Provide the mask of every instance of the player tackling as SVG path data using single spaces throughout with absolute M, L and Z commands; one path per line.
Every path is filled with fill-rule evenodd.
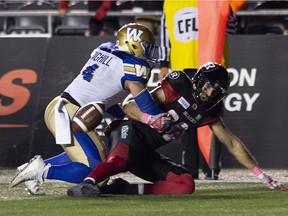
M 183 71 L 174 71 L 167 75 L 158 87 L 154 89 L 151 93 L 155 99 L 163 109 L 171 115 L 174 121 L 165 131 L 161 133 L 140 122 L 143 112 L 141 112 L 133 101 L 129 102 L 124 106 L 124 110 L 129 116 L 139 121 L 119 121 L 111 125 L 107 134 L 109 139 L 110 151 L 105 161 L 98 164 L 82 183 L 70 188 L 67 192 L 69 196 L 78 197 L 87 197 L 100 196 L 103 190 L 104 194 L 108 187 L 116 189 L 113 193 L 130 193 L 133 186 L 122 181 L 120 186 L 116 187 L 113 184 L 100 188 L 94 185 L 113 174 L 129 171 L 142 179 L 152 182 L 154 184 L 145 184 L 140 193 L 149 194 L 186 194 L 193 193 L 195 185 L 192 177 L 187 170 L 183 167 L 172 162 L 155 151 L 158 148 L 178 138 L 191 129 L 205 125 L 209 125 L 213 132 L 239 162 L 254 173 L 268 188 L 272 189 L 287 190 L 285 185 L 273 179 L 261 169 L 252 155 L 241 140 L 232 133 L 224 123 L 221 117 L 223 106 L 222 100 L 226 96 L 229 85 L 229 78 L 227 70 L 222 66 L 216 63 L 211 62 L 202 66 L 195 74 L 191 80 Z M 126 131 L 125 136 L 121 136 L 122 131 Z M 139 193 L 140 190 L 134 190 L 134 193 Z
M 48 105 L 45 111 L 45 122 L 48 128 L 55 137 L 56 143 L 62 146 L 65 152 L 61 154 L 43 161 L 43 159 L 38 155 L 31 159 L 30 162 L 18 167 L 17 172 L 11 183 L 12 188 L 24 181 L 29 194 L 43 194 L 39 190 L 39 186 L 43 181 L 43 179 L 55 179 L 77 183 L 81 182 L 91 171 L 98 163 L 105 159 L 105 146 L 96 131 L 92 130 L 98 126 L 91 127 L 89 133 L 77 133 L 71 129 L 71 120 L 79 108 L 84 106 L 89 103 L 94 102 L 105 109 L 116 102 L 115 98 L 121 102 L 131 92 L 137 104 L 144 113 L 142 121 L 155 127 L 161 129 L 165 128 L 165 114 L 160 114 L 163 112 L 154 101 L 146 87 L 152 69 L 157 61 L 154 55 L 157 50 L 155 39 L 151 31 L 146 27 L 140 24 L 134 23 L 130 23 L 119 29 L 116 44 L 110 42 L 102 44 L 91 53 L 90 57 L 78 75 L 64 91 L 61 95 L 53 99 Z

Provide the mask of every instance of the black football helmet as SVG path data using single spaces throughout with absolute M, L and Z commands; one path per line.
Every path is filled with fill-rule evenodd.
M 212 62 L 208 62 L 199 68 L 198 70 L 192 78 L 193 97 L 199 105 L 204 105 L 209 109 L 213 108 L 215 106 L 220 102 L 221 102 L 226 95 L 230 84 L 229 77 L 227 70 L 221 65 L 217 63 Z M 210 95 L 204 102 L 201 96 L 205 83 L 207 86 L 207 84 L 214 89 L 212 95 Z

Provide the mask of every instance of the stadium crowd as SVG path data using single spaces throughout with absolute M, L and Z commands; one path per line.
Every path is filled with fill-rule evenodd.
M 123 24 L 136 21 L 145 25 L 151 29 L 155 35 L 160 34 L 160 15 L 163 8 L 163 1 L 137 1 L 123 0 L 113 1 L 107 0 L 103 1 L 68 1 L 64 0 L 44 1 L 39 0 L 37 1 L 0 1 L 0 12 L 11 12 L 36 11 L 47 10 L 54 11 L 51 22 L 53 35 L 83 35 L 88 36 L 97 35 L 101 36 L 110 35 L 116 35 L 117 31 Z M 284 14 L 280 16 L 276 13 L 275 15 L 255 16 L 237 16 L 239 23 L 239 27 L 236 34 L 287 34 L 287 15 Z M 0 16 L 0 35 L 36 33 L 47 33 L 47 17 L 45 13 L 40 15 L 26 16 L 11 15 L 7 16 Z M 281 10 L 288 8 L 288 1 L 275 1 L 267 0 L 249 1 L 245 0 L 239 1 L 231 0 L 230 4 L 235 14 L 239 11 L 255 11 L 263 9 Z M 88 16 L 84 14 L 75 16 L 67 15 L 68 10 L 84 10 L 92 13 Z M 150 12 L 160 12 L 155 15 L 146 16 L 143 12 Z M 123 12 L 128 12 L 127 16 L 123 16 Z M 112 15 L 108 12 L 117 12 Z

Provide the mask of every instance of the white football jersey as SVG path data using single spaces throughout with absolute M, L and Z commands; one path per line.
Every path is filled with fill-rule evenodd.
M 104 103 L 106 108 L 121 101 L 130 93 L 124 89 L 124 84 L 125 80 L 141 81 L 145 86 L 149 78 L 151 69 L 148 63 L 144 60 L 117 49 L 113 43 L 105 43 L 96 48 L 91 54 L 90 58 L 80 72 L 80 73 L 64 91 L 70 94 L 70 96 L 76 100 L 81 106 L 90 102 L 100 101 Z

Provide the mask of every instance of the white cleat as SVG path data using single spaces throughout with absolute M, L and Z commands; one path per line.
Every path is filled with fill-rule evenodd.
M 45 193 L 39 189 L 39 184 L 38 180 L 29 180 L 24 182 L 25 186 L 25 189 L 29 195 L 45 195 Z M 18 167 L 17 167 L 15 176 L 16 176 L 26 168 L 29 164 L 30 163 L 26 163 L 22 165 Z
M 21 183 L 24 182 L 31 180 L 35 180 L 38 186 L 39 186 L 39 184 L 43 183 L 43 175 L 44 173 L 47 169 L 45 163 L 40 155 L 36 155 L 31 159 L 27 165 L 25 164 L 24 164 L 17 168 L 17 171 L 15 176 L 11 182 L 10 185 L 12 187 L 16 186 Z M 36 191 L 35 186 L 35 184 L 27 183 L 32 189 L 31 191 Z M 28 186 L 25 183 L 26 187 Z
M 15 177 L 17 175 L 25 169 L 29 164 L 28 162 L 21 165 L 22 166 L 17 167 Z
M 39 187 L 39 183 L 38 180 L 29 180 L 24 182 L 25 186 L 25 189 L 29 195 L 36 195 L 38 196 L 45 195 L 45 192 L 41 191 Z

